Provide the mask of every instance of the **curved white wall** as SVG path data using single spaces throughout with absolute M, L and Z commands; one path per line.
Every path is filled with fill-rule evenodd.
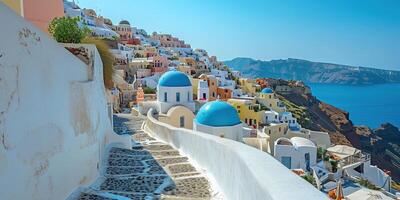
M 218 137 L 226 138 L 229 139 L 237 141 L 243 141 L 243 126 L 241 123 L 233 126 L 218 127 L 214 127 L 196 123 L 197 122 L 193 121 L 193 130 L 197 131 L 214 135 Z
M 31 199 L 35 200 L 58 199 L 64 199 L 76 188 L 81 185 L 87 185 L 96 178 L 102 153 L 108 143 L 123 140 L 113 133 L 104 90 L 102 74 L 102 64 L 96 48 L 91 45 L 85 45 L 93 54 L 94 63 L 93 70 L 89 70 L 88 66 L 74 56 L 40 30 L 13 12 L 0 2 L 0 22 L 2 26 L 0 34 L 0 199 Z
M 239 142 L 185 129 L 176 128 L 158 121 L 152 117 L 152 109 L 148 114 L 148 118 L 146 122 L 145 129 L 155 137 L 174 146 L 192 159 L 208 172 L 216 180 L 219 187 L 228 199 L 261 199 L 268 200 L 272 199 L 279 200 L 308 199 L 328 199 L 326 195 L 322 193 L 304 180 L 293 173 L 268 154 Z

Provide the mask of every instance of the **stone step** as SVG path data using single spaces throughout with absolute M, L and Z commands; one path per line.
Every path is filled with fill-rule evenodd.
M 90 188 L 84 187 L 80 187 L 74 191 L 66 200 L 129 200 L 130 198 L 116 194 L 111 193 L 107 192 L 94 190 Z

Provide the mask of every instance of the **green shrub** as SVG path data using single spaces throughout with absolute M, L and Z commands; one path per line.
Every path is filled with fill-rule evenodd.
M 360 179 L 358 182 L 360 185 L 365 187 L 369 189 L 376 190 L 377 190 L 381 189 L 370 182 L 366 179 Z
M 90 31 L 89 29 L 85 28 L 81 29 L 78 25 L 79 19 L 79 17 L 74 18 L 64 17 L 55 17 L 50 23 L 48 29 L 49 32 L 56 41 L 62 43 L 79 43 L 87 36 Z
M 143 90 L 145 94 L 155 94 L 156 92 L 156 90 L 148 87 L 144 87 Z
M 114 72 L 113 65 L 114 61 L 114 57 L 110 51 L 109 48 L 105 42 L 99 39 L 91 38 L 92 37 L 87 37 L 81 42 L 83 43 L 90 44 L 94 44 L 96 47 L 100 55 L 103 65 L 103 75 L 104 83 L 105 87 L 109 89 L 113 87 L 113 83 L 112 78 Z
M 305 175 L 301 177 L 306 180 L 308 182 L 313 185 L 317 185 L 316 184 L 314 177 L 311 175 Z
M 332 167 L 332 172 L 336 173 L 335 172 L 337 171 L 338 167 L 338 162 L 335 160 L 330 160 L 330 163 Z

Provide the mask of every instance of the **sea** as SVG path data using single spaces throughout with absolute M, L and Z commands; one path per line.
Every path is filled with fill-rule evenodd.
M 355 125 L 366 125 L 373 129 L 379 127 L 382 123 L 389 122 L 399 128 L 400 128 L 400 84 L 387 84 L 365 85 L 349 85 L 327 84 L 306 83 L 306 85 L 310 86 L 313 94 L 315 96 L 322 101 L 349 112 L 350 118 Z

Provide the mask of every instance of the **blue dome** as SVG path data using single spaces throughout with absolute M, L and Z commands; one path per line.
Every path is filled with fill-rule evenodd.
M 274 93 L 272 92 L 274 91 L 270 88 L 266 88 L 262 89 L 261 93 L 268 94 Z
M 181 72 L 177 71 L 169 71 L 165 73 L 164 73 L 159 80 L 158 85 L 158 86 L 169 87 L 182 87 L 191 86 L 191 83 L 187 75 Z
M 196 116 L 195 121 L 196 123 L 209 126 L 218 127 L 229 126 L 233 126 L 241 123 L 237 112 L 235 108 L 229 104 L 225 102 L 221 101 L 212 101 L 214 102 L 209 102 L 202 106 Z

